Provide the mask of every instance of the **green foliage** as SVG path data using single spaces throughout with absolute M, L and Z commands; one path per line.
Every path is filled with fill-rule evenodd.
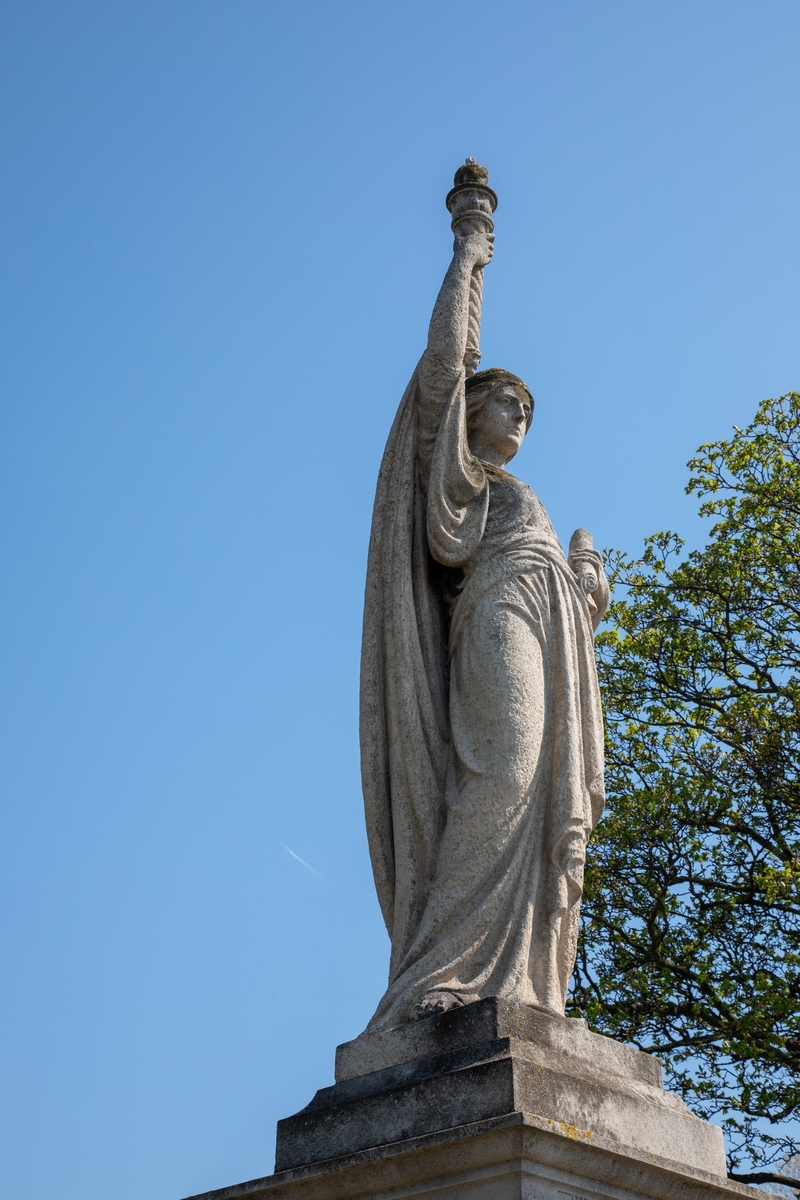
M 596 1029 L 661 1056 L 670 1086 L 700 1115 L 724 1121 L 731 1171 L 754 1182 L 778 1177 L 755 1169 L 786 1161 L 800 1149 L 794 1140 L 800 1103 L 800 394 L 762 402 L 752 424 L 729 440 L 702 446 L 691 463 L 690 491 L 703 498 L 700 512 L 716 520 L 705 548 L 686 555 L 679 537 L 667 532 L 648 539 L 642 559 L 611 554 L 611 574 L 618 593 L 598 642 L 598 663 L 606 713 L 608 809 L 589 846 L 585 886 L 584 927 L 571 1005 Z

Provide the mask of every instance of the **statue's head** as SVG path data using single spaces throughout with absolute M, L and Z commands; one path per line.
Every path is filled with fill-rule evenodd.
M 502 467 L 515 456 L 532 421 L 534 400 L 526 384 L 511 372 L 498 368 L 492 368 L 477 373 L 466 380 L 467 430 L 470 448 L 477 457 Z

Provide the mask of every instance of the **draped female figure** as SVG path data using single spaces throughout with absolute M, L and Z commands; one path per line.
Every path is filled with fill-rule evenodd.
M 586 841 L 603 808 L 603 729 L 592 637 L 607 604 L 608 590 L 598 553 L 584 545 L 565 557 L 543 506 L 529 487 L 504 470 L 530 426 L 534 402 L 524 382 L 505 370 L 475 371 L 481 292 L 475 281 L 491 258 L 493 235 L 480 220 L 457 226 L 454 253 L 431 318 L 427 347 L 406 389 L 388 439 L 378 479 L 368 563 L 362 654 L 361 697 L 362 775 L 369 842 L 378 896 L 392 942 L 389 985 L 369 1026 L 378 1030 L 491 996 L 563 1013 L 575 956 Z

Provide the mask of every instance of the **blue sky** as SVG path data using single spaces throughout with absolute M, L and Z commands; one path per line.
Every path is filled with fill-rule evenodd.
M 394 410 L 418 355 L 451 244 L 444 195 L 467 154 L 485 164 L 500 198 L 495 259 L 485 275 L 484 365 L 504 365 L 529 381 L 538 408 L 516 470 L 541 496 L 563 541 L 581 524 L 603 545 L 636 550 L 646 534 L 668 527 L 703 536 L 683 487 L 692 450 L 749 421 L 760 398 L 800 387 L 798 7 L 794 0 L 577 0 L 272 3 L 263 0 L 55 3 L 2 4 L 0 237 L 2 258 L 2 812 L 3 1105 L 0 1191 L 24 1200 L 167 1200 L 271 1172 L 275 1125 L 332 1080 L 334 1046 L 362 1030 L 384 988 L 389 949 L 375 900 L 363 828 L 357 755 L 357 675 L 364 566 L 375 473 Z

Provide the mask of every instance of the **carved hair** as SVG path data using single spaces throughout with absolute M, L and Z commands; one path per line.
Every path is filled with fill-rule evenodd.
M 535 401 L 524 381 L 507 370 L 500 368 L 488 368 L 467 378 L 465 384 L 467 407 L 467 420 L 468 426 L 491 395 L 494 385 L 502 383 L 512 384 L 530 405 L 530 411 L 526 421 L 526 430 L 530 428 Z

